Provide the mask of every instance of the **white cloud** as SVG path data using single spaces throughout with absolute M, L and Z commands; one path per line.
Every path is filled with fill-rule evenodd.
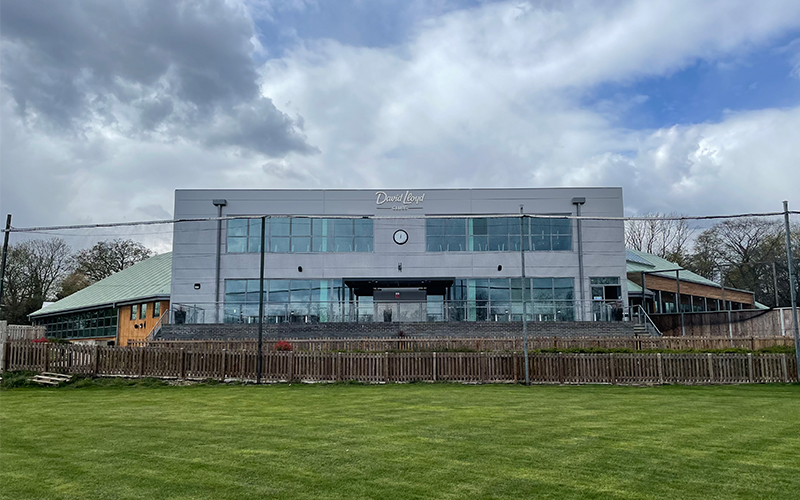
M 304 42 L 258 69 L 249 58 L 270 50 L 252 42 L 255 29 L 252 14 L 236 1 L 213 32 L 223 43 L 207 58 L 189 42 L 162 34 L 155 45 L 137 39 L 144 34 L 122 30 L 135 47 L 162 47 L 154 59 L 113 47 L 92 52 L 82 23 L 63 30 L 89 53 L 71 60 L 50 61 L 58 45 L 37 46 L 50 38 L 3 31 L 4 42 L 18 73 L 3 73 L 2 106 L 2 210 L 14 211 L 18 226 L 158 218 L 171 212 L 174 188 L 329 187 L 399 187 L 623 185 L 629 210 L 716 213 L 774 209 L 775 201 L 795 195 L 789 188 L 800 185 L 796 167 L 800 162 L 793 135 L 800 124 L 800 109 L 772 110 L 728 115 L 722 122 L 644 131 L 620 129 L 612 120 L 622 107 L 641 105 L 649 96 L 628 96 L 588 109 L 581 98 L 597 84 L 668 75 L 698 61 L 745 53 L 800 25 L 800 1 L 637 1 L 607 2 L 494 3 L 429 18 L 419 24 L 407 44 L 383 48 L 352 47 L 330 40 Z M 47 82 L 25 72 L 41 68 L 44 75 L 69 83 L 59 99 L 47 93 Z M 143 61 L 115 70 L 120 53 Z M 258 1 L 260 16 L 269 17 L 278 4 Z M 279 8 L 308 9 L 308 2 L 287 2 Z M 57 126 L 61 117 L 71 126 L 69 135 Z M 22 56 L 36 53 L 36 69 Z M 252 82 L 260 83 L 260 96 L 249 91 Z M 209 23 L 208 16 L 196 14 L 195 23 Z
M 294 167 L 315 173 L 324 186 L 443 186 L 594 185 L 611 183 L 624 186 L 633 209 L 719 211 L 705 191 L 739 184 L 732 176 L 744 158 L 773 153 L 766 132 L 761 139 L 741 137 L 736 144 L 724 138 L 755 116 L 729 116 L 720 124 L 642 132 L 617 128 L 605 118 L 609 109 L 587 109 L 579 104 L 583 92 L 600 83 L 668 74 L 696 61 L 752 49 L 800 22 L 800 5 L 796 2 L 639 2 L 553 4 L 551 9 L 508 3 L 452 13 L 427 22 L 410 45 L 385 49 L 354 48 L 333 41 L 307 43 L 281 59 L 269 61 L 262 70 L 263 91 L 283 107 L 304 116 L 309 141 L 321 148 L 321 156 L 293 159 Z M 745 211 L 761 202 L 728 194 L 718 200 L 731 211 Z M 645 101 L 648 96 L 636 95 L 614 106 L 635 106 Z M 760 180 L 765 186 L 778 184 L 774 178 Z M 774 168 L 781 172 L 790 166 L 783 162 Z

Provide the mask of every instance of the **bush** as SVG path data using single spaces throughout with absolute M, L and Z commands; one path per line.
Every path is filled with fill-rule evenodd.
M 36 375 L 36 372 L 28 371 L 12 371 L 2 373 L 2 382 L 0 382 L 0 388 L 5 389 L 24 387 L 39 387 L 39 384 L 33 383 L 29 379 Z
M 280 341 L 275 344 L 274 349 L 276 351 L 292 351 L 293 347 L 289 342 L 285 341 Z

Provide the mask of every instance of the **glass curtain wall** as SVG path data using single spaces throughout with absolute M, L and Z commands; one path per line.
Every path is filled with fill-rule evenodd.
M 521 232 L 519 218 L 456 218 L 440 219 L 430 218 L 426 220 L 426 248 L 428 252 L 442 252 L 465 251 L 481 252 L 486 251 L 520 251 L 520 245 L 524 245 L 525 251 L 568 251 L 572 249 L 571 221 L 565 218 L 535 218 L 525 217 Z
M 501 278 L 497 279 L 456 279 L 446 295 L 429 295 L 424 303 L 403 303 L 421 310 L 420 320 L 431 321 L 522 321 L 522 299 L 528 301 L 528 321 L 574 321 L 574 280 L 570 278 L 526 278 L 524 288 L 522 278 Z M 371 296 L 358 296 L 340 280 L 265 280 L 265 321 L 273 323 L 294 322 L 368 322 L 384 320 L 381 315 L 375 316 L 375 304 Z M 259 286 L 258 280 L 227 280 L 225 288 L 225 323 L 257 323 Z
M 81 312 L 37 319 L 35 324 L 45 326 L 47 331 L 47 337 L 51 337 L 68 339 L 75 338 L 115 337 L 117 332 L 118 314 L 118 308 L 108 308 L 92 311 Z
M 309 253 L 332 252 L 373 252 L 373 220 L 364 218 L 320 219 L 293 217 L 272 217 L 266 219 L 265 234 L 265 253 Z M 261 251 L 260 239 L 262 218 L 236 219 L 227 221 L 227 253 L 257 253 Z

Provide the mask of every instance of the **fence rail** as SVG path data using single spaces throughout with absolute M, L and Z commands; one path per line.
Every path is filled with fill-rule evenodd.
M 612 353 L 604 354 L 534 353 L 529 356 L 529 380 L 538 384 L 713 384 L 787 382 L 797 381 L 794 356 L 783 354 L 712 354 Z M 353 381 L 376 383 L 420 381 L 448 381 L 470 383 L 500 383 L 517 382 L 525 379 L 523 354 L 516 352 L 387 352 L 371 353 L 349 352 L 273 352 L 262 353 L 262 381 L 271 382 L 299 380 L 316 382 Z M 108 376 L 149 377 L 184 379 L 255 380 L 257 352 L 250 350 L 162 347 L 127 347 L 44 344 L 21 341 L 5 343 L 5 370 L 24 370 Z
M 755 350 L 777 346 L 794 346 L 793 337 L 750 337 L 746 338 L 710 337 L 533 337 L 528 340 L 530 350 L 584 348 L 628 349 L 637 351 L 662 349 L 667 350 L 706 350 L 736 348 Z M 522 351 L 523 341 L 522 337 L 453 338 L 404 338 L 286 339 L 294 351 L 311 352 L 349 351 L 367 352 L 406 351 L 410 352 L 470 350 L 475 351 Z M 127 345 L 138 347 L 167 347 L 201 349 L 256 350 L 257 342 L 253 340 L 177 340 L 173 341 L 132 341 Z M 275 351 L 276 340 L 264 341 L 263 347 L 264 351 Z

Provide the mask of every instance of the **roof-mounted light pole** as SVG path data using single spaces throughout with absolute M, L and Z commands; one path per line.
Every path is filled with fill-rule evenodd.
M 584 321 L 584 305 L 585 298 L 584 269 L 582 243 L 581 206 L 586 202 L 586 197 L 575 197 L 570 201 L 576 206 L 577 224 L 578 261 L 579 265 L 579 291 L 580 295 L 579 302 L 579 321 Z
M 220 305 L 220 288 L 219 284 L 220 280 L 220 267 L 222 236 L 222 208 L 227 205 L 227 201 L 224 199 L 213 199 L 212 204 L 218 208 L 217 233 L 216 260 L 215 285 L 215 302 L 214 306 L 215 310 L 215 323 L 220 323 L 219 319 Z

